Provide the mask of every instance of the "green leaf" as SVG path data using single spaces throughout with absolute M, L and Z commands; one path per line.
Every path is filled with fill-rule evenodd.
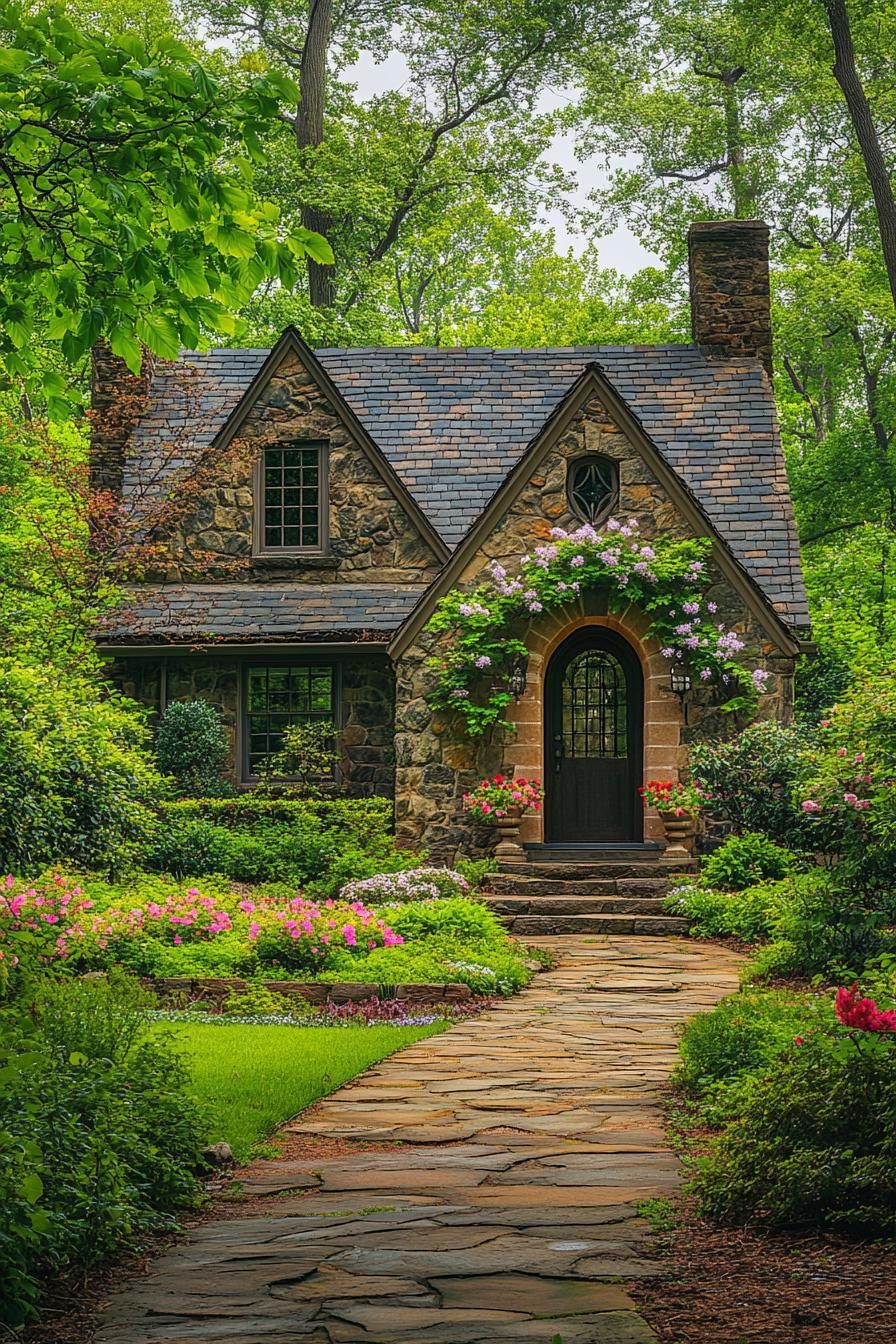
M 19 1186 L 20 1192 L 25 1199 L 30 1203 L 36 1203 L 42 1195 L 44 1190 L 44 1184 L 40 1176 L 36 1173 L 32 1172 L 23 1176 Z
M 210 291 L 210 286 L 206 277 L 204 266 L 199 258 L 192 258 L 176 268 L 174 274 L 179 289 L 187 298 L 195 298 L 207 295 Z
M 172 360 L 177 359 L 180 349 L 180 336 L 176 325 L 166 313 L 149 312 L 137 319 L 137 333 L 140 339 L 155 353 L 163 358 Z
M 139 374 L 142 363 L 142 349 L 132 329 L 120 325 L 111 332 L 109 339 L 109 344 L 114 354 L 125 360 L 130 371 L 135 375 Z
M 287 242 L 299 255 L 305 253 L 320 264 L 329 265 L 334 264 L 334 255 L 330 244 L 319 234 L 303 228 L 295 229 Z

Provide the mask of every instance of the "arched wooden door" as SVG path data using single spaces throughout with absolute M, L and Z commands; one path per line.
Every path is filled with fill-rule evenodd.
M 549 665 L 546 683 L 546 750 L 545 754 L 546 840 L 550 843 L 589 843 L 639 842 L 643 835 L 642 805 L 636 790 L 642 781 L 643 739 L 643 676 L 636 654 L 623 638 L 609 630 L 592 627 L 575 633 L 558 649 Z

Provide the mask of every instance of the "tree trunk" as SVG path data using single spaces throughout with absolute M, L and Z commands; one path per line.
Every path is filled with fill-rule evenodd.
M 747 179 L 744 148 L 737 88 L 737 82 L 744 72 L 739 66 L 737 70 L 724 72 L 721 76 L 723 105 L 726 134 L 726 155 L 732 192 L 735 218 L 742 219 L 752 218 L 755 207 L 755 192 L 750 186 Z
M 333 25 L 333 0 L 311 0 L 306 36 L 302 51 L 299 72 L 300 100 L 294 124 L 297 143 L 300 150 L 318 146 L 323 143 L 327 77 L 327 60 Z M 335 302 L 335 276 L 333 267 L 323 265 L 308 258 L 307 264 L 310 300 L 313 307 L 330 307 Z M 332 231 L 333 219 L 329 211 L 317 206 L 305 206 L 302 212 L 302 222 L 305 227 L 326 236 Z
M 858 72 L 846 0 L 824 0 L 835 52 L 834 74 L 843 94 L 866 170 L 876 207 L 883 254 L 893 301 L 896 306 L 896 205 L 892 185 L 867 97 Z

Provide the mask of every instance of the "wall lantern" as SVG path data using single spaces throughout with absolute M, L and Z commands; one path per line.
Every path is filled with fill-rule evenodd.
M 684 722 L 687 726 L 688 720 L 688 708 L 687 699 L 692 687 L 692 683 L 690 673 L 682 663 L 674 663 L 671 668 L 670 679 L 670 687 L 672 691 L 680 700 L 682 707 Z
M 516 654 L 511 662 L 509 670 L 509 688 L 514 697 L 518 699 L 525 693 L 527 682 L 527 658 L 520 654 Z

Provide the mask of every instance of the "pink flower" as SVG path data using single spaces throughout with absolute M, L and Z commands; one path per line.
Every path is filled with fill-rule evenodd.
M 802 1036 L 796 1036 L 794 1039 L 794 1043 L 799 1046 L 801 1046 L 806 1042 Z
M 853 805 L 857 803 L 858 799 L 856 794 L 848 792 L 843 795 L 843 801 L 849 805 Z
M 805 801 L 801 805 L 801 810 L 805 813 L 819 813 L 822 809 L 820 804 L 814 800 L 810 799 Z
M 841 758 L 847 756 L 847 751 L 845 747 L 840 747 L 837 751 L 837 756 Z
M 854 981 L 849 989 L 842 987 L 836 991 L 835 1010 L 838 1018 L 845 1026 L 855 1029 L 879 1033 L 896 1032 L 896 1011 L 879 1009 L 875 1001 L 869 998 L 859 997 L 858 985 Z

